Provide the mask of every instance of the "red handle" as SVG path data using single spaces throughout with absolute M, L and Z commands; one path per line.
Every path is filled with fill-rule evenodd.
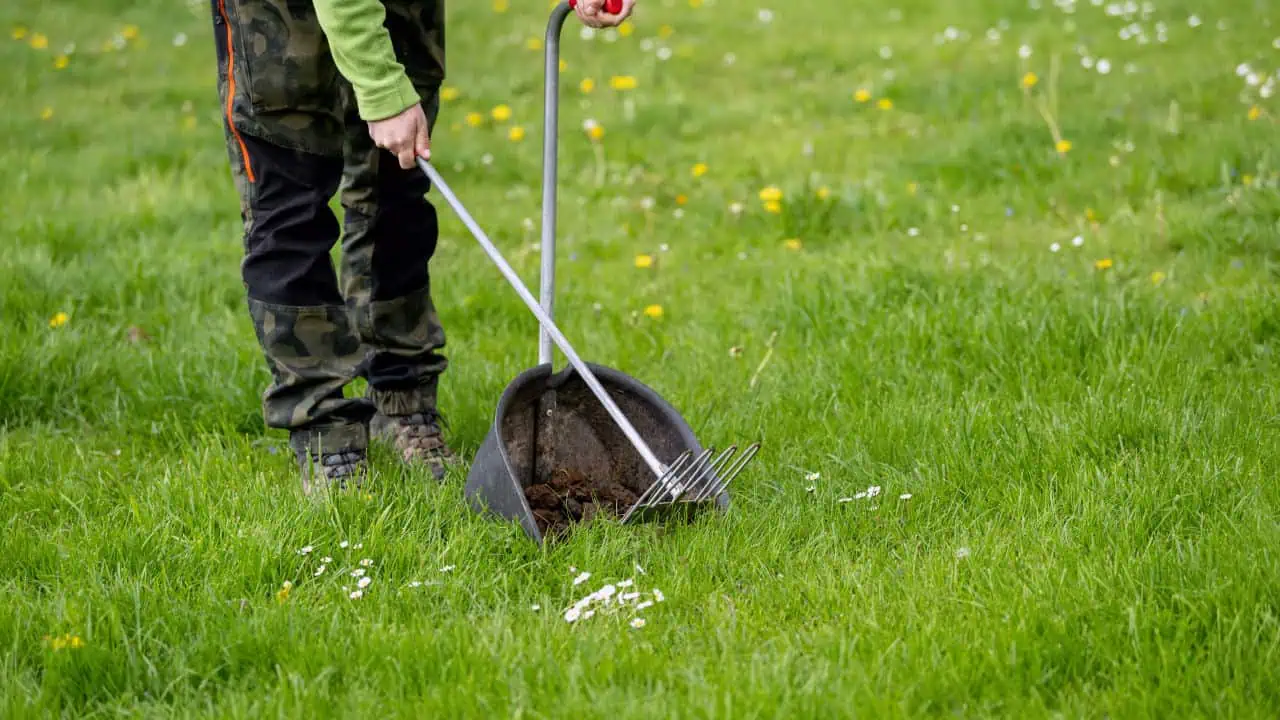
M 623 0 L 606 0 L 605 7 L 605 12 L 612 14 L 619 14 L 623 8 Z M 569 8 L 576 8 L 577 0 L 568 0 Z

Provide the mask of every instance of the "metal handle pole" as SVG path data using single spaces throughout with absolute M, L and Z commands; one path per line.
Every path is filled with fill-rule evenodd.
M 446 199 L 539 321 L 543 330 L 548 333 L 621 429 L 655 475 L 663 485 L 675 490 L 666 480 L 667 469 L 654 454 L 593 374 L 586 366 L 550 317 L 538 303 L 497 249 L 479 227 L 432 165 L 421 157 L 417 157 L 417 164 L 426 173 L 433 185 Z
M 558 156 L 559 40 L 563 24 L 572 10 L 569 3 L 563 1 L 553 9 L 546 32 L 545 47 L 543 178 L 540 291 L 542 309 L 548 317 L 554 317 L 554 303 L 556 252 L 555 248 Z M 538 364 L 552 364 L 552 340 L 546 328 L 539 326 Z

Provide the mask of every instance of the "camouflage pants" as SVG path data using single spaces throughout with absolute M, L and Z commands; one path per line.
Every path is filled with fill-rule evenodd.
M 418 169 L 402 170 L 392 155 L 375 147 L 358 115 L 352 89 L 336 69 L 310 0 L 211 0 L 218 65 L 218 83 L 229 158 L 240 200 L 245 255 L 241 268 L 250 317 L 273 379 L 262 397 L 266 425 L 290 431 L 292 446 L 327 452 L 367 445 L 368 423 L 375 411 L 396 416 L 435 409 L 437 377 L 445 370 L 444 335 L 431 298 L 428 264 L 437 244 L 437 215 L 425 196 L 430 184 Z M 388 26 L 398 58 L 421 95 L 432 129 L 438 112 L 438 89 L 444 75 L 443 0 L 385 0 Z M 357 375 L 369 379 L 367 397 L 346 397 L 346 387 Z M 341 285 L 330 253 L 341 234 Z M 341 226 L 329 202 L 340 191 L 343 220 Z

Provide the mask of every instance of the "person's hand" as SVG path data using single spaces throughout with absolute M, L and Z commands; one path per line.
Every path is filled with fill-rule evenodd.
M 622 10 L 616 14 L 612 14 L 605 11 L 605 0 L 578 0 L 574 9 L 580 20 L 586 25 L 593 28 L 612 27 L 618 26 L 628 18 L 632 13 L 636 0 L 622 0 Z
M 427 118 L 419 102 L 411 107 L 392 117 L 368 123 L 370 136 L 378 147 L 389 151 L 396 156 L 402 169 L 409 169 L 415 167 L 416 157 L 430 158 L 430 143 Z

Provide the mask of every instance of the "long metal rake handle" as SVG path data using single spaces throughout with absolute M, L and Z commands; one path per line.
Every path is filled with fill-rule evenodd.
M 578 0 L 567 0 L 556 5 L 552 12 L 546 29 L 544 45 L 544 108 L 543 175 L 540 294 L 542 306 L 549 316 L 553 316 L 556 261 L 556 248 L 558 145 L 558 131 L 560 35 L 566 19 L 576 6 Z M 538 364 L 552 363 L 552 342 L 546 330 L 539 328 Z M 619 14 L 624 6 L 621 0 L 606 0 L 605 13 Z
M 467 211 L 433 166 L 425 158 L 418 157 L 417 162 L 420 168 L 428 177 L 436 189 L 443 195 L 541 324 L 566 356 L 607 411 L 639 453 L 656 477 L 669 491 L 678 492 L 668 481 L 666 467 L 658 459 L 567 340 L 551 318 L 536 300 L 501 254 Z

